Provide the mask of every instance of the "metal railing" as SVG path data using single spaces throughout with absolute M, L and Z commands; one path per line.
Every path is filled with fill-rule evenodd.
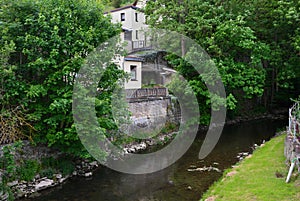
M 126 89 L 126 98 L 129 99 L 142 99 L 158 97 L 164 97 L 168 96 L 168 92 L 167 88 L 161 87 L 157 88 L 152 88 L 134 89 Z
M 295 103 L 289 110 L 289 126 L 288 130 L 289 134 L 293 135 L 296 139 L 296 136 L 300 134 L 300 107 L 299 103 Z
M 133 51 L 135 49 L 140 49 L 145 47 L 145 41 L 141 40 L 137 41 L 132 41 L 132 47 Z
M 298 172 L 300 172 L 300 144 L 299 140 L 300 134 L 299 127 L 300 129 L 300 110 L 299 103 L 295 103 L 289 110 L 289 124 L 288 129 L 287 136 L 285 140 L 285 150 L 284 152 L 286 157 L 290 164 L 290 166 L 286 180 L 286 184 L 287 183 L 289 182 L 293 171 L 296 165 L 297 168 L 298 166 Z

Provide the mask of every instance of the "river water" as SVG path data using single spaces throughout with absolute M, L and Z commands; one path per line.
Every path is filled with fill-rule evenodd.
M 168 168 L 155 173 L 143 175 L 132 175 L 116 172 L 107 168 L 101 168 L 94 173 L 93 177 L 89 178 L 73 178 L 62 185 L 49 190 L 44 191 L 41 196 L 24 201 L 104 201 L 195 201 L 200 199 L 202 194 L 217 180 L 222 176 L 222 172 L 215 171 L 216 169 L 209 171 L 196 171 L 190 172 L 189 169 L 208 167 L 214 167 L 223 170 L 232 166 L 238 161 L 237 154 L 243 152 L 252 152 L 254 144 L 260 145 L 264 140 L 268 140 L 274 135 L 277 130 L 285 127 L 287 122 L 280 120 L 261 120 L 242 123 L 235 125 L 225 126 L 221 138 L 213 151 L 203 160 L 198 160 L 198 154 L 202 144 L 205 133 L 200 132 L 192 145 L 186 154 L 179 160 Z

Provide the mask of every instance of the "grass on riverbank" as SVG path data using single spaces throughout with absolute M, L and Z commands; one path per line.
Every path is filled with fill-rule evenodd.
M 285 164 L 285 158 L 283 154 L 285 134 L 275 138 L 274 138 L 268 142 L 262 147 L 255 151 L 252 157 L 246 159 L 237 167 L 227 170 L 221 180 L 215 183 L 203 196 L 202 200 L 209 198 L 210 201 L 214 200 L 217 201 L 236 201 L 234 200 L 252 201 L 256 200 L 261 201 L 296 201 L 300 200 L 300 179 L 294 174 L 291 179 L 290 183 L 286 184 L 285 181 L 288 170 Z M 233 176 L 227 176 L 231 174 Z

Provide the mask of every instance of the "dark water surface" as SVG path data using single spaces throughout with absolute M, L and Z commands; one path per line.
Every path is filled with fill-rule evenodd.
M 202 194 L 217 180 L 222 176 L 222 172 L 212 171 L 202 171 L 189 172 L 188 169 L 209 166 L 215 167 L 223 171 L 225 169 L 230 167 L 238 161 L 237 156 L 239 152 L 252 152 L 254 144 L 260 145 L 264 140 L 268 140 L 274 135 L 277 130 L 286 126 L 288 122 L 276 120 L 261 120 L 259 121 L 253 121 L 225 127 L 220 140 L 211 154 L 203 160 L 198 160 L 198 154 L 200 150 L 205 133 L 199 133 L 196 139 L 186 154 L 173 165 L 156 173 L 143 175 L 131 175 L 116 172 L 107 168 L 101 168 L 94 174 L 92 178 L 73 178 L 62 185 L 49 190 L 44 191 L 40 197 L 29 199 L 22 199 L 25 201 L 67 201 L 159 201 L 195 201 L 200 199 Z

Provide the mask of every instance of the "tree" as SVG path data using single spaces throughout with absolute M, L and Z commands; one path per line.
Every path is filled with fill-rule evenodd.
M 261 42 L 269 46 L 270 52 L 269 58 L 263 60 L 263 66 L 266 71 L 266 82 L 264 90 L 264 95 L 263 97 L 265 106 L 273 107 L 286 101 L 288 96 L 294 96 L 298 94 L 297 89 L 299 85 L 298 81 L 300 76 L 298 68 L 299 58 L 297 47 L 297 33 L 299 29 L 298 25 L 300 20 L 299 16 L 300 10 L 300 5 L 298 1 L 273 1 L 257 0 L 255 1 L 231 1 L 226 4 L 227 9 L 230 10 L 233 15 L 239 15 L 244 17 L 245 25 L 251 28 L 254 32 L 257 39 Z
M 5 37 L 7 41 L 12 41 L 15 45 L 14 53 L 11 53 L 9 58 L 10 64 L 15 66 L 13 79 L 15 79 L 9 100 L 9 104 L 18 104 L 22 103 L 25 106 L 28 119 L 32 122 L 37 131 L 35 137 L 37 141 L 48 143 L 49 146 L 57 146 L 67 152 L 79 155 L 83 153 L 84 150 L 78 138 L 74 125 L 71 111 L 73 86 L 76 74 L 84 62 L 86 56 L 100 44 L 109 38 L 119 33 L 119 26 L 111 24 L 109 18 L 103 16 L 102 7 L 99 3 L 91 0 L 83 0 L 79 1 L 73 0 L 37 0 L 33 1 L 23 0 L 13 0 L 15 1 L 1 0 L 0 27 L 7 30 Z M 120 73 L 114 79 L 122 78 L 124 74 Z M 115 72 L 119 72 L 118 68 L 112 68 L 111 71 Z M 102 80 L 109 83 L 113 80 Z M 18 86 L 22 86 L 21 90 Z
M 121 6 L 122 0 L 112 0 L 112 6 L 115 8 L 119 8 Z
M 259 97 L 263 94 L 266 72 L 262 65 L 263 60 L 269 58 L 270 52 L 268 45 L 259 41 L 254 32 L 250 27 L 246 25 L 245 17 L 231 12 L 230 5 L 226 5 L 223 1 L 204 1 L 200 0 L 188 1 L 183 1 L 174 0 L 172 1 L 158 0 L 149 2 L 146 7 L 147 23 L 156 28 L 164 28 L 181 33 L 197 41 L 207 52 L 212 58 L 219 69 L 228 95 L 227 102 L 228 108 L 232 109 L 236 108 L 236 104 L 242 104 L 245 100 Z M 197 95 L 201 103 L 207 103 L 206 107 L 201 104 L 201 111 L 207 122 L 209 113 L 210 102 L 207 90 L 203 81 L 203 78 L 196 73 L 189 64 L 173 56 L 167 57 L 173 66 L 187 79 Z

